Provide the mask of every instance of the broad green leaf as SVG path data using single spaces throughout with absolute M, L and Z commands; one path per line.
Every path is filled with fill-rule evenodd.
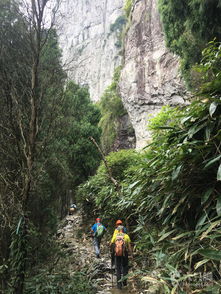
M 205 130 L 205 137 L 207 141 L 210 139 L 211 131 L 211 129 L 208 125 Z
M 221 214 L 221 197 L 218 197 L 217 201 L 216 206 L 217 215 L 220 216 Z
M 173 215 L 177 212 L 177 210 L 179 207 L 185 200 L 187 196 L 188 195 L 185 196 L 179 200 L 178 204 L 176 205 L 172 212 L 172 216 Z
M 175 230 L 174 228 L 174 230 L 167 232 L 162 235 L 158 241 L 159 242 L 163 240 L 173 233 Z
M 191 232 L 187 232 L 183 233 L 179 235 L 172 238 L 172 240 L 177 240 L 183 237 L 187 236 L 191 234 Z
M 210 166 L 214 163 L 218 161 L 221 157 L 221 155 L 218 156 L 214 158 L 208 162 L 207 163 L 204 167 L 204 169 L 208 168 Z
M 210 105 L 209 110 L 210 116 L 212 117 L 215 112 L 218 105 L 216 102 L 212 102 Z
M 213 229 L 214 228 L 215 228 L 218 224 L 219 226 L 221 221 L 219 220 L 217 221 L 216 221 L 210 224 L 209 228 L 204 232 L 203 233 L 200 238 L 200 240 L 202 240 L 207 237 L 207 236 Z
M 214 260 L 220 261 L 221 259 L 221 251 L 210 249 L 200 249 L 198 252 L 198 253 L 207 258 Z
M 205 127 L 206 125 L 206 123 L 204 123 L 200 125 L 195 125 L 189 129 L 188 134 L 189 138 L 192 138 L 194 134 L 195 134 Z
M 214 189 L 214 187 L 213 189 L 212 187 L 208 189 L 204 194 L 201 199 L 201 204 L 204 204 L 209 198 Z
M 136 181 L 133 183 L 129 185 L 129 189 L 131 189 L 136 186 L 136 185 L 140 183 L 140 180 Z
M 220 181 L 221 181 L 221 163 L 220 165 L 217 172 L 217 180 Z
M 179 166 L 173 171 L 172 176 L 172 180 L 175 180 L 178 176 L 181 170 L 182 166 L 181 164 L 180 166 Z
M 191 118 L 191 116 L 187 116 L 189 117 L 183 117 L 185 118 L 181 119 L 181 124 L 183 124 Z
M 204 224 L 205 221 L 207 217 L 207 215 L 205 212 L 200 218 L 197 223 L 196 225 L 196 229 L 197 229 Z

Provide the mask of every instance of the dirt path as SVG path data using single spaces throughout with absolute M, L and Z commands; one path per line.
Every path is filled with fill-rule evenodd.
M 109 257 L 107 241 L 103 241 L 101 247 L 101 258 L 97 259 L 95 256 L 91 238 L 87 238 L 85 232 L 82 236 L 82 219 L 81 214 L 78 212 L 73 215 L 67 216 L 65 224 L 58 232 L 58 240 L 66 254 L 70 255 L 69 256 L 69 261 L 70 261 L 68 265 L 70 274 L 77 271 L 81 271 L 84 268 L 88 268 L 88 275 L 93 283 L 97 289 L 97 294 L 122 294 L 137 293 L 135 294 L 143 293 L 134 289 L 134 284 L 132 280 L 128 282 L 128 287 L 122 290 L 116 289 L 116 278 L 114 274 L 112 279 L 110 255 Z

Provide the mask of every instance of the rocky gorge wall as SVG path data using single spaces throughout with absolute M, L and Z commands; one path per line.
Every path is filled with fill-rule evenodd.
M 168 51 L 165 45 L 164 36 L 157 6 L 157 0 L 135 0 L 132 10 L 130 26 L 125 39 L 124 61 L 119 86 L 124 105 L 128 113 L 135 131 L 136 136 L 137 148 L 139 149 L 145 146 L 150 138 L 150 134 L 147 129 L 147 123 L 148 117 L 157 113 L 163 105 L 171 105 L 184 104 L 187 94 L 182 80 L 179 74 L 179 61 L 177 57 Z
M 120 48 L 116 46 L 117 40 L 117 35 L 115 32 L 111 32 L 111 25 L 115 23 L 116 19 L 123 14 L 122 8 L 124 0 L 66 0 L 61 3 L 60 11 L 62 16 L 60 20 L 59 29 L 60 43 L 63 53 L 63 60 L 69 71 L 69 77 L 79 84 L 89 87 L 90 94 L 92 101 L 98 101 L 104 91 L 111 83 L 114 70 L 121 62 L 121 57 L 118 53 Z
M 70 72 L 69 76 L 78 83 L 89 87 L 90 94 L 93 101 L 98 101 L 103 93 L 107 86 L 111 84 L 114 68 L 123 62 L 122 70 L 120 79 L 119 88 L 123 103 L 128 113 L 132 126 L 135 131 L 137 149 L 144 147 L 150 139 L 150 134 L 147 128 L 148 117 L 157 113 L 163 105 L 171 105 L 184 104 L 187 96 L 186 90 L 182 80 L 179 74 L 179 61 L 177 57 L 168 51 L 165 45 L 165 41 L 159 14 L 157 7 L 157 0 L 135 0 L 131 12 L 130 21 L 124 42 L 124 52 L 123 61 L 119 53 L 119 49 L 116 45 L 118 39 L 116 34 L 110 29 L 120 15 L 123 15 L 123 5 L 124 0 L 66 0 L 62 5 L 63 18 L 60 33 L 60 43 L 63 50 L 64 60 L 70 64 Z M 124 140 L 133 141 L 130 137 L 123 136 Z M 121 126 L 124 134 L 125 132 L 125 127 Z M 117 146 L 122 146 L 119 142 Z M 122 144 L 126 147 L 126 142 Z M 130 142 L 127 146 L 131 146 Z

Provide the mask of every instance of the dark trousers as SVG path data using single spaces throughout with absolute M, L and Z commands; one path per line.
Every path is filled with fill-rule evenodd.
M 97 256 L 101 255 L 100 254 L 100 247 L 101 239 L 96 237 L 94 237 L 93 242 L 94 247 L 96 255 Z
M 117 278 L 117 286 L 118 288 L 122 288 L 122 286 L 126 286 L 127 284 L 127 280 L 125 280 L 121 282 L 118 281 L 122 279 L 122 278 L 128 274 L 128 254 L 125 254 L 127 255 L 120 257 L 122 256 L 115 256 L 115 266 Z

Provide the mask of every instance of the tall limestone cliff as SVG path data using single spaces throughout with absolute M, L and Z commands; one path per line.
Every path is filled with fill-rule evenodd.
M 166 47 L 161 23 L 159 13 L 157 7 L 157 0 L 135 0 L 132 8 L 130 24 L 125 41 L 125 48 L 123 69 L 121 73 L 120 90 L 124 105 L 127 110 L 133 126 L 135 130 L 137 146 L 138 149 L 144 147 L 147 143 L 150 136 L 147 127 L 147 123 L 148 117 L 157 113 L 163 105 L 176 105 L 185 103 L 186 91 L 183 83 L 179 74 L 179 63 L 178 58 L 168 51 Z
M 122 8 L 124 0 L 67 0 L 62 1 L 60 9 L 62 14 L 61 25 L 59 29 L 60 41 L 61 47 L 63 51 L 63 58 L 65 63 L 69 69 L 69 77 L 79 84 L 88 86 L 89 88 L 91 98 L 93 101 L 97 101 L 103 93 L 107 86 L 111 84 L 114 68 L 121 63 L 121 57 L 118 53 L 120 48 L 117 46 L 118 38 L 116 32 L 111 32 L 111 25 L 113 25 L 119 16 L 123 14 Z
M 157 6 L 157 0 L 134 0 L 130 18 L 129 28 L 124 41 L 124 48 L 123 67 L 120 80 L 119 89 L 125 107 L 129 115 L 130 120 L 135 131 L 137 148 L 143 148 L 151 137 L 147 129 L 147 121 L 149 116 L 157 113 L 163 105 L 175 105 L 185 103 L 186 91 L 179 73 L 179 59 L 166 49 L 163 31 Z M 80 84 L 88 85 L 91 97 L 93 101 L 97 101 L 101 96 L 108 85 L 110 85 L 112 79 L 114 68 L 121 63 L 121 58 L 119 55 L 119 49 L 116 45 L 118 41 L 117 34 L 111 31 L 111 27 L 123 13 L 122 7 L 124 0 L 67 0 L 61 5 L 63 16 L 60 42 L 63 49 L 64 59 L 69 62 L 71 66 L 70 77 Z

